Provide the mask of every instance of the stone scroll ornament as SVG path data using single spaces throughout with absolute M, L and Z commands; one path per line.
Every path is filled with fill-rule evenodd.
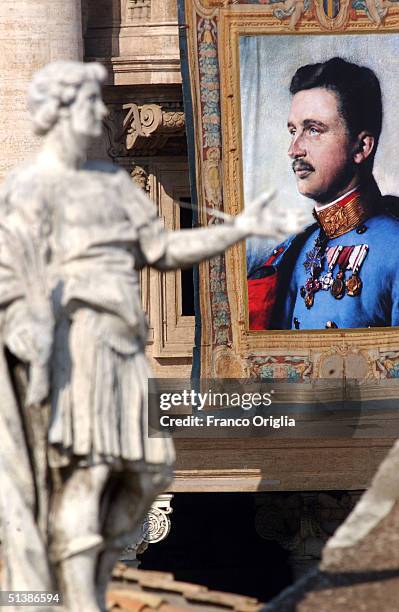
M 35 132 L 42 137 L 42 145 L 35 157 L 9 174 L 0 192 L 0 383 L 1 387 L 0 512 L 4 566 L 1 589 L 8 591 L 58 591 L 68 612 L 97 612 L 105 609 L 105 591 L 114 565 L 122 550 L 134 540 L 152 501 L 170 484 L 175 452 L 170 438 L 148 438 L 146 416 L 150 369 L 145 357 L 146 324 L 139 293 L 139 270 L 147 265 L 163 271 L 188 266 L 219 254 L 234 243 L 253 235 L 273 236 L 299 230 L 281 216 L 274 220 L 265 197 L 261 197 L 236 218 L 224 215 L 223 222 L 214 227 L 168 233 L 150 200 L 125 171 L 109 163 L 85 161 L 92 140 L 100 136 L 107 111 L 101 97 L 101 86 L 106 76 L 105 68 L 95 63 L 56 62 L 39 70 L 29 87 L 28 102 Z

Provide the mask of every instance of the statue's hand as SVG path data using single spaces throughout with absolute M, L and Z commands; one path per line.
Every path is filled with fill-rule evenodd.
M 53 335 L 53 324 L 51 313 L 46 313 L 50 315 L 43 319 L 36 318 L 31 315 L 24 302 L 20 301 L 12 305 L 7 314 L 7 322 L 5 330 L 5 342 L 10 352 L 23 362 L 30 364 L 30 374 L 26 401 L 28 405 L 41 403 L 48 397 L 49 391 L 48 366 L 52 351 Z
M 278 215 L 274 215 L 274 219 L 276 236 L 280 242 L 290 235 L 299 233 L 309 222 L 309 212 L 300 210 L 296 209 L 292 209 L 282 210 Z
M 275 196 L 275 192 L 271 193 L 264 192 L 247 205 L 242 213 L 235 218 L 237 226 L 244 230 L 248 237 L 253 236 L 259 236 L 273 239 L 277 242 L 281 241 L 291 234 L 296 233 L 302 229 L 308 220 L 308 213 L 296 210 L 285 210 L 283 209 L 278 211 L 271 209 L 270 203 Z
M 44 364 L 48 362 L 51 354 L 53 335 L 53 326 L 44 321 L 39 321 L 27 320 L 14 326 L 8 327 L 6 335 L 6 345 L 13 354 L 24 362 Z

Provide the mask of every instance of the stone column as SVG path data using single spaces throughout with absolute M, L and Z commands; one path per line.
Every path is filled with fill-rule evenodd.
M 11 167 L 32 155 L 35 151 L 38 143 L 37 139 L 32 133 L 26 106 L 26 89 L 33 73 L 48 62 L 58 59 L 82 60 L 83 54 L 81 0 L 2 0 L 0 4 L 0 181 Z

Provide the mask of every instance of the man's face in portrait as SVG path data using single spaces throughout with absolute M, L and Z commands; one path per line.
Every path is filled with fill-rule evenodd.
M 298 189 L 301 194 L 320 203 L 326 203 L 339 197 L 355 186 L 356 164 L 354 160 L 355 142 L 350 138 L 345 121 L 339 111 L 339 100 L 336 93 L 323 87 L 317 87 L 311 89 L 298 91 L 293 97 L 288 122 L 288 128 L 291 135 L 291 142 L 288 153 L 292 160 L 292 166 L 296 177 Z

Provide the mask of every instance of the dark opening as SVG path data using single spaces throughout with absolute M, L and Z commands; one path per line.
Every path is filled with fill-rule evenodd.
M 254 495 L 222 493 L 216 494 L 198 493 L 190 494 L 175 494 L 172 503 L 171 530 L 166 540 L 150 546 L 140 557 L 140 569 L 172 572 L 177 580 L 201 584 L 211 589 L 256 597 L 260 602 L 265 602 L 277 594 L 284 588 L 292 583 L 293 577 L 288 561 L 288 552 L 275 542 L 264 540 L 255 531 L 255 510 Z
M 181 271 L 181 287 L 182 309 L 182 316 L 195 316 L 194 305 L 194 292 L 193 269 L 189 268 Z M 191 209 L 180 207 L 180 229 L 191 229 L 193 225 L 193 215 Z M 181 197 L 179 202 L 191 204 L 191 197 Z

